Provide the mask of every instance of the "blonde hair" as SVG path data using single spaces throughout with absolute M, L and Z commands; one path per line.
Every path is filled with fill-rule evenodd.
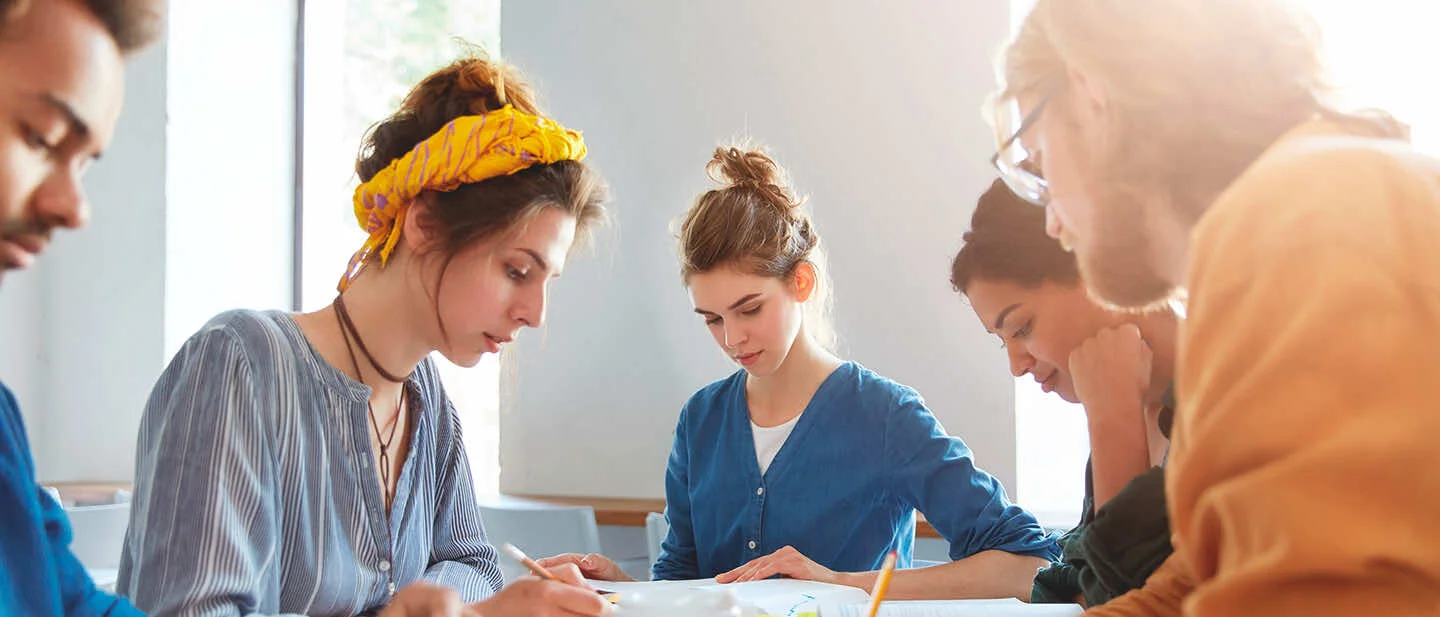
M 1203 209 L 1227 184 L 1288 129 L 1317 115 L 1367 135 L 1408 138 L 1406 127 L 1380 111 L 1345 113 L 1336 108 L 1326 74 L 1320 30 L 1308 13 L 1289 0 L 1039 0 L 1002 56 L 999 69 L 1002 86 L 990 106 L 1013 98 L 1042 96 L 1063 89 L 1072 71 L 1084 76 L 1095 90 L 1104 94 L 1110 131 L 1090 144 L 1091 152 L 1101 158 L 1108 182 L 1151 184 L 1145 190 L 1163 189 L 1182 209 Z
M 805 198 L 796 196 L 789 184 L 786 171 L 761 148 L 740 144 L 717 148 L 706 166 L 708 178 L 722 186 L 701 194 L 684 216 L 678 234 L 682 278 L 687 285 L 693 275 L 724 267 L 734 267 L 751 274 L 791 281 L 802 264 L 809 264 L 814 270 L 816 287 L 806 304 L 805 331 L 816 343 L 833 352 L 837 338 L 830 321 L 830 310 L 833 300 L 818 232 L 805 209 Z

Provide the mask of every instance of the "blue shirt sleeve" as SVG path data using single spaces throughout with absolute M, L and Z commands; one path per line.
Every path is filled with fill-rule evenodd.
M 1004 488 L 993 476 L 975 467 L 971 451 L 960 439 L 947 434 L 916 392 L 901 387 L 895 409 L 887 416 L 884 451 L 886 464 L 893 475 L 892 487 L 902 499 L 914 505 L 950 544 L 949 557 L 955 561 L 986 550 L 996 550 L 1054 560 L 1059 558 L 1059 550 L 1054 539 L 1045 532 L 1033 515 L 1008 501 Z
M 661 547 L 661 553 L 652 569 L 652 577 L 656 580 L 687 580 L 699 578 L 699 568 L 691 515 L 687 435 L 685 427 L 687 413 L 683 410 L 677 423 L 674 441 L 667 466 L 665 486 L 667 502 L 665 514 L 669 525 L 669 531 Z
M 442 420 L 450 424 L 445 436 L 448 454 L 444 459 L 440 482 L 436 494 L 438 498 L 430 565 L 423 576 L 428 581 L 459 590 L 464 601 L 473 602 L 490 597 L 503 587 L 503 576 L 497 562 L 497 552 L 486 540 L 469 469 L 469 460 L 464 449 L 459 421 L 452 404 L 447 399 Z
M 10 391 L 0 384 L 0 615 L 48 615 L 116 617 L 144 616 L 127 602 L 97 589 L 83 566 L 70 550 L 71 530 L 62 507 L 34 482 L 34 468 L 18 407 Z
M 265 600 L 279 595 L 279 569 L 267 566 L 280 552 L 276 542 L 278 518 L 270 488 L 275 482 L 274 460 L 253 389 L 253 373 L 240 344 L 229 331 L 217 328 L 204 331 L 185 344 L 161 377 L 151 396 L 141 428 L 131 522 L 122 559 L 117 590 L 156 615 L 238 616 L 257 613 Z

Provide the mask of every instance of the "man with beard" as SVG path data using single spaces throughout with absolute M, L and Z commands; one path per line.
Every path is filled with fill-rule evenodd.
M 53 229 L 76 229 L 86 222 L 88 210 L 80 180 L 85 170 L 109 143 L 120 111 L 123 87 L 123 56 L 153 39 L 162 21 L 158 2 L 87 0 L 0 0 L 0 277 L 8 270 L 28 267 L 47 244 Z M 98 590 L 69 549 L 70 531 L 63 509 L 37 486 L 25 431 L 12 393 L 0 384 L 0 615 L 131 615 L 140 613 L 124 601 Z
M 1074 251 L 1092 296 L 1112 306 L 1140 310 L 1166 302 L 1189 301 L 1176 382 L 1179 406 L 1166 482 L 1175 553 L 1144 586 L 1094 611 L 1103 615 L 1434 615 L 1440 609 L 1440 450 L 1429 441 L 1440 429 L 1434 398 L 1440 370 L 1429 353 L 1440 332 L 1440 162 L 1408 147 L 1405 128 L 1386 114 L 1341 112 L 1323 82 L 1320 39 L 1311 18 L 1279 0 L 1039 0 L 1002 59 L 1003 87 L 993 100 L 992 115 L 1002 144 L 994 164 L 1014 192 L 1048 211 L 1048 232 Z

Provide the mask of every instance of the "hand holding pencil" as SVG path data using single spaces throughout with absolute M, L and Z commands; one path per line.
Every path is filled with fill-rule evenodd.
M 587 584 L 576 567 L 571 565 L 547 569 L 540 566 L 513 546 L 505 545 L 501 550 L 518 561 L 539 578 L 526 577 L 513 582 L 491 598 L 470 606 L 486 617 L 597 617 L 609 614 L 612 605 Z
M 877 617 L 880 606 L 887 591 L 897 560 L 897 555 L 895 551 L 891 551 L 886 556 L 871 593 L 871 600 L 867 612 L 867 617 Z

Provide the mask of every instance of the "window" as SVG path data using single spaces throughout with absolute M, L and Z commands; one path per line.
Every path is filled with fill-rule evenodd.
M 1390 112 L 1411 126 L 1413 142 L 1417 148 L 1431 155 L 1440 154 L 1440 81 L 1434 80 L 1435 58 L 1440 58 L 1440 38 L 1434 37 L 1433 26 L 1440 18 L 1440 5 L 1409 0 L 1378 0 L 1362 3 L 1345 0 L 1306 0 L 1306 4 L 1322 28 L 1329 56 L 1328 60 L 1334 83 L 1339 86 L 1347 107 L 1378 107 Z
M 1027 376 L 1015 380 L 1017 478 L 1016 501 L 1037 516 L 1046 527 L 1069 528 L 1079 521 L 1084 494 L 1084 467 L 1089 454 L 1089 440 L 1085 411 L 1081 405 L 1068 403 L 1054 394 L 1046 394 L 1031 377 Z
M 307 311 L 319 309 L 333 300 L 337 282 L 350 257 L 366 238 L 353 219 L 352 194 L 357 182 L 353 166 L 365 130 L 395 110 L 408 89 L 427 74 L 455 59 L 465 49 L 456 39 L 480 46 L 495 58 L 499 52 L 499 0 L 301 0 L 304 11 L 303 54 L 303 122 L 300 308 Z M 477 493 L 498 493 L 498 361 L 491 355 L 473 369 L 458 368 L 437 355 L 436 361 L 447 390 L 462 420 Z

